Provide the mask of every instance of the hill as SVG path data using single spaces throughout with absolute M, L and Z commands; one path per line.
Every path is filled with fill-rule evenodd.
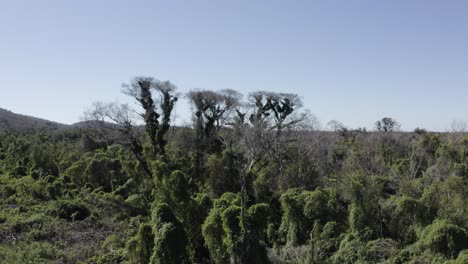
M 0 108 L 0 132 L 27 132 L 50 131 L 57 131 L 64 130 L 70 127 L 69 125 L 63 124 L 56 122 L 26 115 L 18 114 L 2 108 Z

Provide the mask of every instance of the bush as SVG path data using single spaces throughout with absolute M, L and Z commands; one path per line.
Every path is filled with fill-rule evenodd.
M 426 227 L 423 231 L 420 239 L 420 243 L 423 249 L 428 249 L 434 252 L 443 254 L 448 257 L 453 258 L 458 255 L 461 250 L 468 248 L 468 236 L 466 230 L 455 225 L 449 223 L 444 220 L 435 220 L 434 223 Z
M 85 219 L 90 216 L 91 213 L 89 209 L 83 204 L 79 202 L 67 201 L 62 201 L 57 204 L 57 208 L 52 211 L 56 216 L 62 219 L 64 219 L 68 221 L 80 221 Z
M 154 237 L 155 237 L 153 253 L 150 262 L 152 264 L 179 264 L 188 263 L 187 246 L 187 237 L 182 225 L 176 218 L 167 204 L 163 203 L 155 206 L 153 210 L 152 217 L 155 232 Z
M 280 236 L 287 237 L 285 242 L 289 245 L 303 245 L 307 243 L 311 231 L 316 220 L 323 225 L 329 221 L 332 221 L 336 219 L 344 218 L 345 212 L 335 192 L 335 189 L 328 189 L 322 190 L 318 189 L 314 191 L 303 191 L 299 189 L 290 189 L 281 195 L 280 200 L 283 213 L 280 229 Z
M 153 252 L 155 239 L 151 225 L 147 223 L 140 225 L 136 236 L 130 239 L 127 243 L 127 258 L 130 263 L 148 263 Z

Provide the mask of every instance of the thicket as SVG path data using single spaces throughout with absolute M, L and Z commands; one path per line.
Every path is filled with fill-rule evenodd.
M 333 132 L 316 131 L 304 125 L 305 115 L 294 116 L 300 107 L 291 95 L 261 92 L 251 96 L 253 104 L 239 108 L 238 94 L 229 91 L 217 92 L 197 91 L 190 95 L 197 105 L 192 128 L 173 127 L 159 131 L 165 113 L 155 114 L 160 105 L 141 99 L 136 81 L 136 96 L 146 104 L 146 126 L 124 126 L 118 123 L 106 128 L 93 128 L 46 134 L 0 134 L 0 263 L 468 263 L 468 135 L 447 133 L 348 130 L 342 127 Z M 158 81 L 158 91 L 171 93 L 174 88 Z M 166 103 L 174 104 L 176 100 L 168 94 Z

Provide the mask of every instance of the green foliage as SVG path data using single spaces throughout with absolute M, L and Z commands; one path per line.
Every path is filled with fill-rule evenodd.
M 84 174 L 83 173 L 86 169 L 86 164 L 85 160 L 80 160 L 70 165 L 72 166 L 68 167 L 64 173 L 70 181 L 80 186 L 84 186 L 87 182 L 87 180 Z
M 451 224 L 444 220 L 435 220 L 434 223 L 426 227 L 423 231 L 420 240 L 420 244 L 424 249 L 428 249 L 434 252 L 443 254 L 448 257 L 452 258 L 457 256 L 460 251 L 468 248 L 468 235 L 465 229 L 455 225 Z
M 232 257 L 231 262 L 237 263 L 234 259 L 240 255 L 240 248 L 241 234 L 242 236 L 241 230 L 241 226 L 240 217 L 241 209 L 239 206 L 231 205 L 222 212 L 221 217 L 222 224 L 223 230 L 223 243 L 228 253 Z
M 29 243 L 22 242 L 14 245 L 0 245 L 0 263 L 32 263 L 45 264 L 57 261 L 60 255 L 60 250 L 55 247 L 52 243 L 33 242 Z
M 427 134 L 422 137 L 421 137 L 419 141 L 419 145 L 425 150 L 427 154 L 432 157 L 435 156 L 436 153 L 441 143 L 440 136 L 439 134 Z
M 127 249 L 127 259 L 131 264 L 148 263 L 153 252 L 155 240 L 152 227 L 150 224 L 146 223 L 140 225 L 138 231 L 137 235 L 129 240 L 126 245 Z
M 394 263 L 392 262 L 386 262 L 392 259 L 398 251 L 397 244 L 396 242 L 390 239 L 378 239 L 365 242 L 365 238 L 357 234 L 348 234 L 340 242 L 339 248 L 336 252 L 330 259 L 332 264 L 333 263 Z
M 264 203 L 255 204 L 248 208 L 247 212 L 246 223 L 247 227 L 245 229 L 247 233 L 248 242 L 247 249 L 247 257 L 246 261 L 249 263 L 268 263 L 272 262 L 268 259 L 266 249 L 266 233 L 268 225 L 270 213 L 270 209 L 269 205 Z
M 264 173 L 260 173 L 255 179 L 252 184 L 254 193 L 256 199 L 260 201 L 269 202 L 272 200 L 274 194 L 271 189 L 270 185 L 268 181 L 268 176 Z
M 126 156 L 127 154 L 123 149 L 117 146 L 111 146 L 106 150 L 98 149 L 93 152 L 86 153 L 83 158 L 72 163 L 64 171 L 64 176 L 69 181 L 79 187 L 86 187 L 94 190 L 100 188 L 106 192 L 119 191 L 121 194 L 124 190 L 121 188 L 127 184 L 126 189 L 130 187 L 127 183 L 132 179 L 136 182 L 141 182 L 141 181 L 135 172 L 136 169 L 132 163 Z
M 214 263 L 226 263 L 228 260 L 228 253 L 223 243 L 224 232 L 222 222 L 221 216 L 218 208 L 214 208 L 210 213 L 206 219 L 204 223 L 202 228 L 202 232 L 206 245 L 209 250 L 211 258 Z
M 303 243 L 307 234 L 307 229 L 310 229 L 309 223 L 305 217 L 303 212 L 304 202 L 301 196 L 301 191 L 298 189 L 291 189 L 286 192 L 282 195 L 280 199 L 283 212 L 283 217 L 281 225 L 280 230 L 283 236 L 286 235 L 286 240 L 288 244 L 293 244 Z
M 385 239 L 381 238 L 381 239 L 374 240 L 367 242 L 366 247 L 366 260 L 370 263 L 381 263 L 389 259 L 393 256 L 398 252 L 398 246 L 396 242 L 390 239 Z
M 382 188 L 374 178 L 360 175 L 352 175 L 349 182 L 350 187 L 349 197 L 351 201 L 351 204 L 348 209 L 349 211 L 348 220 L 351 231 L 357 233 L 369 233 L 369 236 L 376 237 L 380 230 L 381 226 L 379 217 L 380 215 L 380 210 L 378 202 L 380 193 Z
M 281 203 L 281 208 L 283 212 L 283 216 L 280 229 L 280 235 L 287 237 L 285 242 L 289 245 L 305 244 L 309 237 L 309 235 L 313 228 L 314 222 L 317 221 L 322 224 L 323 224 L 334 219 L 341 218 L 345 215 L 339 198 L 336 194 L 336 190 L 332 189 L 328 189 L 322 190 L 318 189 L 314 191 L 303 191 L 299 189 L 291 189 L 282 194 L 280 199 Z
M 154 238 L 155 236 L 153 253 L 150 260 L 150 263 L 155 264 L 179 264 L 188 263 L 187 244 L 187 237 L 184 228 L 174 215 L 167 204 L 156 204 L 152 213 L 152 220 L 154 231 Z
M 221 144 L 207 152 L 190 143 L 194 135 L 190 128 L 180 132 L 177 127 L 165 148 L 166 155 L 154 155 L 148 138 L 140 137 L 142 149 L 140 159 L 125 145 L 112 144 L 120 141 L 108 135 L 95 139 L 84 139 L 80 130 L 73 135 L 23 134 L 0 135 L 0 263 L 240 263 L 242 254 L 242 241 L 245 236 L 246 263 L 466 263 L 468 244 L 468 137 L 462 134 L 410 133 L 371 133 L 351 130 L 334 133 L 285 133 L 280 155 L 272 149 L 266 155 L 259 155 L 246 179 L 245 224 L 241 222 L 240 172 L 245 164 L 244 147 L 228 129 L 219 131 L 229 145 L 223 149 Z M 193 155 L 198 150 L 199 163 L 197 172 L 193 166 Z M 141 160 L 148 164 L 149 172 L 144 169 Z
M 241 162 L 241 154 L 231 149 L 225 149 L 222 153 L 218 154 L 213 154 L 207 157 L 206 168 L 207 166 L 208 177 L 206 183 L 208 190 L 216 196 L 220 196 L 226 192 L 237 192 L 240 188 L 240 173 L 238 164 Z
M 393 204 L 394 207 L 391 212 L 388 227 L 393 237 L 404 244 L 409 244 L 415 242 L 416 238 L 415 227 L 425 224 L 428 219 L 427 218 L 427 208 L 418 200 L 411 197 L 403 196 L 396 198 Z
M 188 201 L 190 197 L 189 192 L 189 184 L 188 184 L 186 175 L 182 172 L 177 170 L 172 172 L 167 184 L 167 185 L 170 189 L 170 195 L 172 200 L 179 203 Z
M 306 263 L 319 263 L 324 262 L 334 254 L 338 250 L 340 243 L 341 239 L 341 235 L 345 230 L 345 225 L 332 221 L 327 223 L 322 227 L 317 221 L 314 225 L 314 229 L 312 232 L 312 236 L 309 242 L 309 247 L 306 259 Z
M 59 170 L 57 165 L 55 162 L 53 155 L 54 151 L 54 147 L 50 144 L 42 144 L 40 145 L 33 145 L 29 155 L 29 169 L 30 173 L 38 174 L 38 178 L 40 176 L 51 175 L 58 176 Z
M 444 263 L 446 264 L 463 264 L 468 263 L 468 250 L 464 250 L 460 252 L 458 256 L 455 260 L 451 260 Z
M 366 244 L 362 240 L 359 235 L 350 233 L 345 236 L 340 243 L 339 248 L 336 252 L 331 258 L 331 263 L 336 264 L 342 263 L 344 264 L 365 263 L 366 248 Z
M 86 219 L 90 214 L 90 210 L 83 204 L 79 202 L 75 202 L 65 201 L 64 202 L 60 202 L 57 204 L 57 208 L 52 212 L 58 217 L 64 219 L 68 221 L 78 221 Z
M 118 175 L 121 170 L 121 163 L 117 160 L 110 159 L 103 154 L 97 153 L 88 163 L 85 170 L 85 174 L 88 175 L 88 180 L 87 182 L 92 184 L 94 188 L 101 187 L 107 192 L 111 192 L 114 188 L 114 183 Z
M 246 227 L 242 226 L 241 219 L 241 209 L 238 205 L 237 195 L 225 193 L 222 197 L 214 201 L 214 205 L 204 223 L 202 229 L 203 236 L 210 253 L 211 259 L 216 263 L 239 263 L 241 256 L 241 240 L 243 232 L 245 231 L 248 239 L 247 244 L 247 259 L 248 263 L 269 263 L 265 247 L 265 243 L 269 212 L 269 206 L 266 204 L 256 204 L 249 207 L 246 213 Z
M 207 247 L 210 253 L 211 258 L 214 263 L 225 263 L 230 260 L 234 253 L 239 253 L 237 252 L 239 233 L 240 235 L 239 208 L 236 204 L 237 195 L 230 193 L 225 193 L 221 198 L 213 200 L 213 207 L 210 211 L 202 227 L 202 233 Z
M 212 206 L 212 202 L 208 195 L 204 194 L 197 193 L 193 198 L 189 204 L 187 216 L 187 221 L 188 225 L 185 225 L 189 242 L 191 246 L 189 250 L 191 262 L 196 263 L 205 263 L 209 261 L 209 252 L 205 245 L 205 241 L 202 232 L 202 226 L 209 213 Z
M 439 201 L 436 205 L 439 207 L 438 214 L 440 218 L 446 219 L 453 223 L 454 223 L 467 229 L 468 227 L 468 178 L 464 178 L 456 176 L 450 176 L 443 182 L 437 184 L 437 194 Z

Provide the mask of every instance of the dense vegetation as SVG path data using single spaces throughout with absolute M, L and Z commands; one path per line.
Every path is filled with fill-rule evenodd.
M 0 263 L 319 263 L 468 263 L 468 136 L 461 133 L 431 133 L 419 129 L 414 132 L 396 132 L 394 120 L 383 119 L 377 123 L 377 131 L 353 130 L 337 125 L 334 132 L 314 131 L 307 112 L 301 110 L 301 102 L 296 95 L 261 92 L 250 94 L 246 104 L 235 91 L 192 91 L 187 96 L 193 104 L 193 127 L 170 127 L 171 112 L 177 100 L 174 85 L 147 78 L 138 78 L 124 88 L 125 93 L 134 97 L 141 107 L 142 126 L 136 126 L 128 105 L 97 103 L 86 113 L 91 128 L 50 133 L 10 133 L 0 135 Z

